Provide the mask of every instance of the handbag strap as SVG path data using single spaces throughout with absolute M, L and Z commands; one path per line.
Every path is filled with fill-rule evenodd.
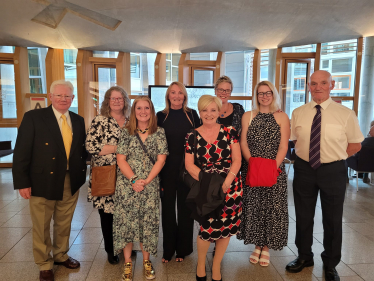
M 199 160 L 197 158 L 197 138 L 196 129 L 193 129 L 194 139 L 194 161 L 195 165 L 199 167 L 200 168 L 201 168 L 201 164 Z
M 142 148 L 149 158 L 152 164 L 154 165 L 156 161 L 149 155 L 148 151 L 140 137 L 138 133 L 137 132 L 136 136 L 139 141 Z

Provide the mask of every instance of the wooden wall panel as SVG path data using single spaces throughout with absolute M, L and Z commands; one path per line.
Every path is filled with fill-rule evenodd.
M 317 43 L 316 50 L 315 60 L 314 65 L 314 71 L 316 71 L 320 70 L 321 53 L 321 43 Z
M 26 94 L 30 92 L 29 72 L 28 59 L 28 52 L 26 47 L 16 47 L 14 54 L 14 61 L 15 83 L 16 98 L 17 118 L 17 127 L 19 127 L 23 118 L 25 112 L 30 110 L 30 102 L 29 98 L 26 98 Z
M 49 48 L 46 57 L 45 61 L 46 71 L 46 84 L 48 94 L 50 91 L 50 87 L 53 82 L 57 80 L 64 80 L 65 78 L 64 63 L 64 54 L 63 49 L 57 49 Z M 48 98 L 48 105 L 50 105 L 50 101 Z
M 179 61 L 178 68 L 178 81 L 182 83 L 187 86 L 191 85 L 191 77 L 190 68 L 186 63 L 187 60 L 189 60 L 190 56 L 188 53 L 182 53 Z
M 166 83 L 166 54 L 164 54 L 158 53 L 155 60 L 155 70 L 154 68 L 155 74 L 155 85 L 165 85 Z M 168 70 L 171 71 L 171 70 L 172 69 Z
M 357 116 L 358 114 L 359 99 L 360 91 L 361 69 L 362 62 L 363 42 L 363 37 L 361 37 L 357 39 L 357 43 L 356 60 L 356 66 L 355 83 L 354 98 L 353 109 L 355 112 Z
M 282 48 L 280 47 L 277 48 L 276 63 L 276 67 L 275 82 L 275 86 L 282 99 L 282 87 L 281 82 L 282 84 L 281 76 L 282 58 Z
M 95 83 L 93 80 L 93 64 L 88 59 L 93 56 L 92 51 L 82 50 L 78 50 L 76 61 L 77 68 L 77 82 L 78 104 L 78 114 L 85 118 L 86 130 L 91 123 L 91 122 L 95 115 L 95 110 L 93 98 L 93 94 L 95 90 Z
M 254 53 L 253 66 L 252 86 L 252 94 L 254 91 L 255 87 L 260 81 L 260 73 L 261 55 L 261 50 L 257 49 L 256 49 Z
M 130 53 L 119 52 L 116 62 L 116 73 L 117 85 L 123 87 L 129 96 L 130 94 L 131 96 L 131 83 L 130 62 Z

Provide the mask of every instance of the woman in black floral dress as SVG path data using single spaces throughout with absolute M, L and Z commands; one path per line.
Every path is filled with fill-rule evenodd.
M 280 99 L 277 91 L 271 82 L 267 81 L 262 81 L 256 87 L 254 93 L 252 111 L 244 113 L 242 124 L 242 130 L 241 143 L 242 153 L 246 161 L 243 163 L 245 167 L 242 177 L 243 181 L 245 180 L 248 166 L 248 161 L 250 157 L 258 157 L 275 160 L 277 166 L 281 171 L 277 179 L 277 183 L 271 187 L 251 187 L 244 184 L 243 193 L 243 209 L 242 222 L 238 239 L 243 239 L 245 244 L 253 244 L 256 246 L 250 258 L 250 262 L 255 264 L 259 262 L 261 266 L 268 266 L 270 257 L 269 254 L 269 249 L 280 250 L 287 245 L 288 235 L 288 216 L 287 193 L 287 176 L 285 172 L 283 161 L 287 152 L 290 133 L 290 125 L 288 115 L 280 111 Z
M 93 206 L 99 211 L 104 242 L 105 250 L 108 255 L 108 261 L 112 264 L 117 264 L 119 260 L 118 256 L 113 253 L 113 233 L 112 229 L 114 205 L 113 200 L 113 196 L 96 197 L 91 195 L 92 167 L 99 166 L 116 165 L 116 151 L 122 129 L 124 126 L 128 117 L 130 105 L 130 101 L 125 90 L 117 85 L 107 90 L 102 103 L 99 115 L 94 118 L 88 131 L 86 139 L 86 150 L 92 155 L 91 162 L 90 179 L 88 189 L 88 201 L 93 202 Z
M 187 134 L 186 141 L 186 147 L 185 162 L 187 171 L 198 181 L 200 171 L 210 174 L 215 173 L 219 174 L 225 179 L 222 185 L 222 190 L 226 195 L 223 207 L 219 217 L 209 215 L 200 225 L 199 236 L 197 240 L 198 260 L 196 280 L 206 280 L 205 264 L 207 252 L 211 242 L 216 242 L 216 252 L 213 260 L 212 275 L 213 280 L 221 280 L 221 262 L 229 242 L 230 237 L 237 234 L 239 227 L 242 208 L 241 195 L 242 197 L 242 187 L 241 180 L 238 174 L 241 164 L 241 156 L 237 132 L 233 127 L 226 127 L 216 123 L 221 105 L 221 101 L 215 96 L 204 95 L 199 99 L 198 108 L 203 125 L 197 129 L 197 157 L 202 165 L 201 169 L 194 164 L 194 133 Z
M 215 93 L 218 98 L 222 101 L 222 107 L 219 114 L 218 123 L 223 125 L 227 127 L 232 126 L 236 129 L 237 133 L 240 135 L 241 129 L 241 120 L 244 113 L 244 109 L 242 105 L 238 103 L 232 103 L 228 102 L 228 98 L 229 99 L 233 90 L 233 83 L 231 79 L 227 76 L 222 76 L 215 82 Z

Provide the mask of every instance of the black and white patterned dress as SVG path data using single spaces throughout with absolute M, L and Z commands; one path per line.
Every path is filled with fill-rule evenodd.
M 91 161 L 90 172 L 90 176 L 88 188 L 88 202 L 93 202 L 93 206 L 97 209 L 103 209 L 105 213 L 113 214 L 114 210 L 113 195 L 109 196 L 97 197 L 91 195 L 92 167 L 99 166 L 116 165 L 116 153 L 113 153 L 105 155 L 99 155 L 104 145 L 117 145 L 119 141 L 121 133 L 121 129 L 115 119 L 111 117 L 105 117 L 101 115 L 97 115 L 93 120 L 89 129 L 87 133 L 86 140 L 86 150 L 92 155 Z M 117 167 L 117 173 L 121 171 Z
M 271 249 L 280 250 L 287 245 L 288 235 L 288 214 L 287 191 L 287 176 L 285 172 L 285 167 L 283 163 L 280 166 L 282 173 L 278 176 L 277 183 L 271 187 L 250 187 L 245 184 L 246 173 L 248 164 L 246 161 L 245 166 L 242 171 L 243 187 L 243 205 L 242 222 L 240 226 L 240 232 L 237 238 L 243 240 L 245 244 L 253 244 L 257 246 L 267 246 Z M 276 159 L 281 137 L 280 127 L 277 123 L 272 113 L 264 113 L 258 112 L 249 126 L 247 134 L 247 142 L 252 157 L 260 157 L 270 159 Z

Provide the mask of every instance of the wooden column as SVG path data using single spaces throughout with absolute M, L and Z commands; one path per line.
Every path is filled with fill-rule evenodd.
M 355 110 L 356 115 L 358 115 L 359 97 L 360 93 L 361 69 L 362 61 L 363 41 L 363 37 L 361 37 L 357 39 L 357 43 L 356 60 L 356 66 L 355 83 L 354 98 L 353 107 L 354 112 Z
M 316 52 L 314 66 L 314 71 L 316 71 L 320 70 L 321 53 L 321 43 L 317 43 L 316 48 Z
M 279 46 L 277 50 L 276 61 L 276 69 L 275 82 L 275 86 L 278 91 L 278 92 L 281 96 L 281 101 L 282 99 L 282 93 L 281 76 L 282 58 L 282 48 L 280 47 Z
M 78 114 L 85 118 L 86 129 L 90 126 L 91 122 L 95 115 L 95 111 L 94 102 L 93 98 L 95 93 L 95 83 L 93 80 L 93 66 L 89 59 L 92 55 L 92 51 L 82 50 L 78 50 L 76 61 L 77 68 L 77 82 L 78 104 Z
M 225 54 L 224 56 L 223 52 L 218 52 L 216 62 L 214 74 L 214 79 L 213 83 L 215 83 L 219 78 L 221 76 L 225 74 Z
M 254 53 L 253 66 L 252 86 L 252 94 L 254 91 L 255 87 L 260 81 L 260 73 L 261 55 L 261 50 L 257 49 L 256 49 Z
M 16 105 L 17 111 L 17 127 L 19 127 L 23 118 L 25 112 L 30 110 L 30 102 L 29 98 L 26 98 L 25 95 L 30 92 L 29 72 L 28 57 L 28 52 L 26 47 L 15 47 L 14 58 L 13 56 L 15 79 Z
M 119 52 L 118 55 L 116 62 L 116 79 L 117 85 L 123 87 L 129 96 L 130 94 L 131 96 L 131 83 L 130 62 L 130 53 Z
M 46 84 L 48 94 L 50 91 L 50 87 L 53 82 L 57 80 L 64 80 L 65 78 L 64 63 L 64 56 L 63 49 L 57 49 L 49 48 L 46 57 L 45 61 L 46 71 Z M 49 99 L 48 100 L 48 106 L 51 103 Z
M 155 64 L 154 68 L 155 74 L 155 85 L 165 85 L 166 83 L 166 54 L 164 54 L 158 53 L 155 60 Z M 168 70 L 171 71 L 171 70 L 172 69 Z
M 182 53 L 179 61 L 178 68 L 178 81 L 182 83 L 187 86 L 191 85 L 191 77 L 190 68 L 186 63 L 186 61 L 190 59 L 190 55 L 187 53 Z

